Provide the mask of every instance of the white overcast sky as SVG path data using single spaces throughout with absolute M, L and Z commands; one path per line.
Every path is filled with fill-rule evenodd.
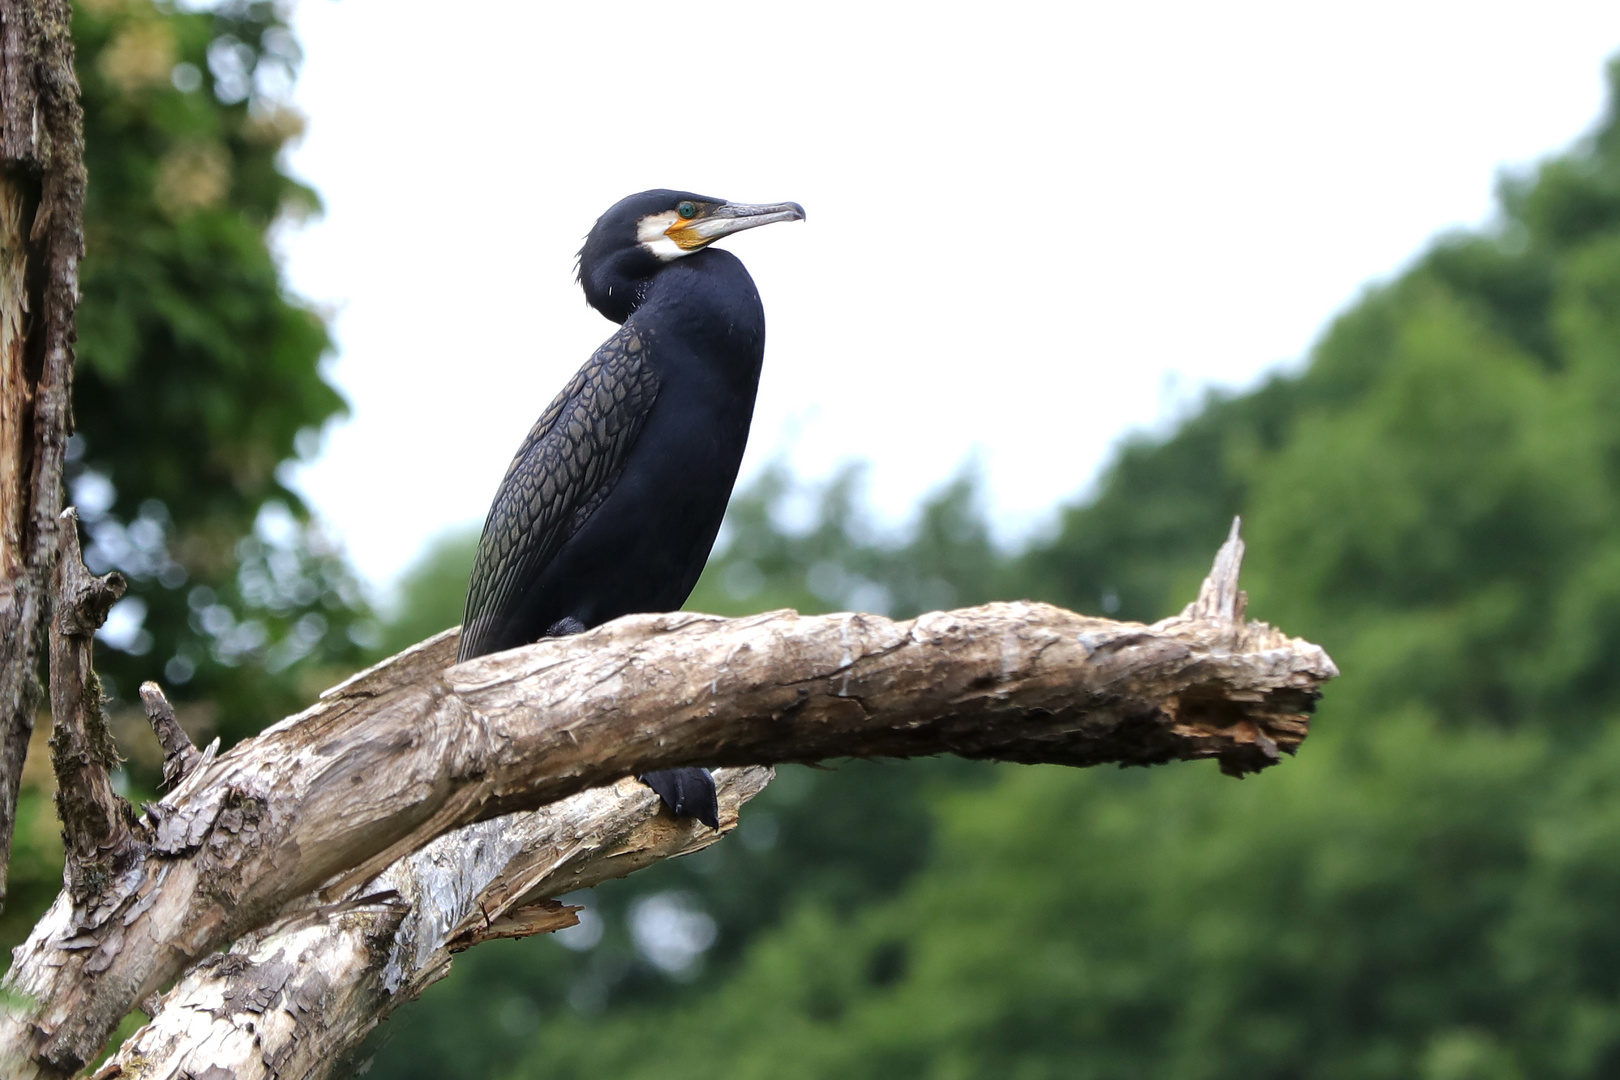
M 724 241 L 751 267 L 767 308 L 770 342 L 744 478 L 778 455 L 812 478 L 853 457 L 870 461 L 872 503 L 893 522 L 977 452 L 1001 536 L 1020 537 L 1088 484 L 1123 433 L 1159 422 L 1206 385 L 1240 386 L 1303 355 L 1327 321 L 1367 284 L 1393 273 L 1438 232 L 1487 219 L 1498 172 L 1559 150 L 1593 123 L 1603 103 L 1603 62 L 1620 47 L 1620 2 L 1295 2 L 990 4 L 554 3 L 496 0 L 464 7 L 411 0 L 301 0 L 294 21 L 307 56 L 296 98 L 311 122 L 291 165 L 326 198 L 327 216 L 284 240 L 293 287 L 332 312 L 339 350 L 330 370 L 354 408 L 296 480 L 374 585 L 387 586 L 438 531 L 480 519 L 511 454 L 532 420 L 611 328 L 585 305 L 572 277 L 575 252 L 596 216 L 625 193 L 665 185 L 741 201 L 799 200 L 809 217 Z

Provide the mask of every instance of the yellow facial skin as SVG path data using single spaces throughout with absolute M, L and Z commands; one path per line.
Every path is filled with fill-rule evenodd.
M 777 221 L 804 220 L 804 209 L 796 203 L 748 204 L 691 201 L 692 216 L 683 216 L 678 208 L 644 217 L 638 222 L 637 238 L 641 246 L 661 260 L 668 261 L 700 250 L 723 236 Z
M 704 211 L 701 207 L 696 215 L 689 219 L 680 217 L 677 211 L 672 210 L 643 218 L 638 224 L 638 242 L 661 258 L 667 260 L 697 251 L 711 243 L 718 236 L 701 234 L 695 227 L 704 220 Z
M 696 204 L 696 212 L 692 218 L 683 218 L 676 212 L 671 212 L 672 222 L 665 230 L 665 234 L 684 251 L 691 252 L 699 249 L 716 239 L 716 235 L 701 235 L 696 227 L 705 220 L 712 207 L 706 204 Z

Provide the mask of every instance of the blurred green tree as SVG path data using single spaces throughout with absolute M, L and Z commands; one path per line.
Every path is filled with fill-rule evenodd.
M 115 695 L 129 696 L 143 678 L 161 677 L 181 699 L 209 703 L 233 740 L 294 708 L 330 671 L 356 662 L 366 613 L 354 578 L 283 478 L 282 466 L 317 451 L 321 426 L 345 410 L 319 365 L 331 345 L 321 316 L 288 293 L 269 243 L 273 226 L 318 212 L 315 193 L 285 174 L 278 156 L 303 123 L 286 102 L 301 55 L 278 5 L 264 0 L 228 0 L 200 13 L 143 0 L 93 0 L 75 6 L 74 30 L 84 97 L 89 187 L 75 408 L 78 424 L 71 489 L 93 541 L 86 557 L 96 571 L 117 567 L 131 579 L 130 595 L 105 637 L 100 664 Z
M 318 211 L 316 195 L 284 173 L 279 154 L 303 123 L 286 102 L 300 56 L 280 5 L 262 0 L 228 0 L 197 12 L 154 0 L 79 0 L 72 22 L 86 119 L 87 200 L 75 398 L 77 433 L 70 446 L 70 499 L 80 507 L 91 567 L 123 571 L 131 586 L 103 633 L 97 660 L 136 786 L 150 787 L 160 753 L 129 708 L 139 681 L 162 680 L 192 731 L 235 741 L 294 709 L 360 661 L 376 629 L 355 577 L 284 479 L 283 467 L 317 452 L 321 427 L 345 408 L 320 366 L 330 344 L 322 316 L 289 294 L 272 250 L 271 231 Z M 48 798 L 49 762 L 38 746 L 30 756 L 12 871 L 14 898 L 0 920 L 0 936 L 9 947 L 23 934 L 59 886 L 60 847 Z

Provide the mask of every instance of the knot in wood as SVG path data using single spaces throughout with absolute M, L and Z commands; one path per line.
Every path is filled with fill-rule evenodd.
M 104 624 L 111 608 L 124 594 L 127 588 L 127 580 L 115 571 L 103 576 L 75 575 L 77 580 L 72 581 L 56 614 L 55 627 L 58 633 L 65 637 L 89 638 Z

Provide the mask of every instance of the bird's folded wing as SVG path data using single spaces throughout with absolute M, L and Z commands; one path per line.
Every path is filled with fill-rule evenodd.
M 647 359 L 647 333 L 626 326 L 601 346 L 539 418 L 512 461 L 486 519 L 469 588 L 459 659 L 467 659 L 492 650 L 526 588 L 614 486 L 658 393 L 658 379 Z

